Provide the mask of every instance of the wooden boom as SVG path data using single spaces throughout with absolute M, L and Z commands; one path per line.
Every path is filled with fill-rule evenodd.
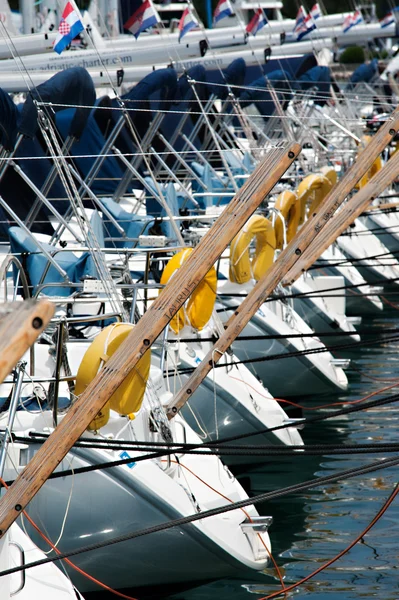
M 373 177 L 365 186 L 360 189 L 328 223 L 316 238 L 315 242 L 311 244 L 303 253 L 292 269 L 284 276 L 288 280 L 295 280 L 317 260 L 321 255 L 354 221 L 369 205 L 378 196 L 395 180 L 399 171 L 399 152 L 396 152 L 388 161 Z
M 207 354 L 176 395 L 167 406 L 167 415 L 169 419 L 173 418 L 189 399 L 215 364 L 219 360 L 248 323 L 252 317 L 282 280 L 286 285 L 294 282 L 293 276 L 287 278 L 287 273 L 294 272 L 297 278 L 302 271 L 293 270 L 299 258 L 309 246 L 313 248 L 312 244 L 350 192 L 395 135 L 399 127 L 399 106 L 392 114 L 389 120 L 380 129 L 366 148 L 361 151 L 356 160 L 339 183 L 335 186 L 322 203 L 318 211 L 305 224 L 293 240 L 288 245 L 265 275 L 257 283 L 226 323 L 224 332 L 213 347 Z
M 6 303 L 0 306 L 0 382 L 2 382 L 12 369 L 25 353 L 32 345 L 49 322 L 54 313 L 54 307 L 51 302 L 44 300 L 37 302 L 30 300 L 22 302 Z
M 0 500 L 0 535 L 3 535 L 51 474 L 86 428 L 152 344 L 158 338 L 162 331 L 197 286 L 226 247 L 278 181 L 300 152 L 300 145 L 294 143 L 287 147 L 274 150 L 262 161 L 204 237 L 199 244 L 137 324 L 125 341 L 107 362 L 104 367 L 69 410 L 54 432 L 41 447 L 7 492 Z

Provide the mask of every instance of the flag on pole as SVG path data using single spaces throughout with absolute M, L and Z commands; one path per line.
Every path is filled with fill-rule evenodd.
M 297 41 L 299 41 L 306 35 L 312 31 L 316 29 L 316 25 L 313 20 L 310 14 L 306 16 L 304 21 L 300 28 L 297 29 L 296 36 Z
M 160 22 L 160 19 L 150 0 L 145 0 L 133 14 L 128 21 L 124 24 L 124 28 L 128 30 L 133 34 L 136 39 L 139 37 L 140 33 L 144 31 L 150 27 Z
M 267 24 L 267 20 L 261 7 L 255 11 L 254 15 L 249 23 L 246 28 L 246 33 L 256 36 L 257 32 L 261 29 Z
M 343 32 L 345 33 L 355 26 L 360 24 L 364 22 L 363 19 L 361 12 L 358 9 L 355 13 L 348 15 L 345 18 L 343 24 Z
M 346 33 L 352 26 L 352 14 L 350 14 L 346 16 L 343 22 L 343 24 L 342 28 L 344 33 Z
M 293 29 L 293 33 L 296 34 L 303 29 L 307 15 L 305 9 L 301 5 L 296 16 L 295 24 Z
M 361 12 L 358 9 L 353 15 L 352 24 L 353 27 L 359 24 L 365 23 L 364 22 Z
M 54 43 L 53 50 L 59 54 L 60 54 L 84 28 L 79 11 L 72 3 L 68 1 L 64 9 L 59 25 L 58 35 L 57 36 Z
M 322 13 L 320 7 L 318 3 L 317 3 L 315 4 L 314 4 L 309 13 L 311 17 L 313 20 L 314 21 L 316 20 L 322 16 Z
M 302 5 L 298 11 L 294 27 L 293 32 L 296 36 L 296 40 L 299 41 L 306 35 L 317 28 L 313 18 L 311 14 L 307 15 L 305 10 Z M 317 6 L 319 5 L 313 5 L 312 12 Z
M 192 29 L 199 26 L 198 22 L 195 19 L 191 12 L 189 7 L 186 7 L 182 15 L 178 25 L 179 35 L 178 41 L 180 42 L 183 37 Z
M 395 19 L 393 14 L 391 11 L 388 13 L 379 21 L 381 28 L 383 28 L 387 27 L 392 24 L 395 23 Z
M 214 16 L 213 20 L 215 24 L 224 18 L 228 17 L 234 13 L 230 0 L 219 0 L 214 12 Z

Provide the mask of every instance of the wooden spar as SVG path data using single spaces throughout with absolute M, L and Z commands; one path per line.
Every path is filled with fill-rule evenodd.
M 399 153 L 395 153 L 382 168 L 373 177 L 365 186 L 360 189 L 328 223 L 316 238 L 315 242 L 311 244 L 303 253 L 292 269 L 286 274 L 285 278 L 290 281 L 295 280 L 315 262 L 321 255 L 369 205 L 378 196 L 395 180 L 399 171 Z
M 283 271 L 280 283 L 287 285 L 292 284 L 295 280 L 286 276 L 315 237 L 323 228 L 330 219 L 365 173 L 369 170 L 378 156 L 392 140 L 399 130 L 399 105 L 373 137 L 369 144 L 359 152 L 356 160 L 336 186 L 334 186 L 321 205 L 317 213 L 311 215 L 294 240 L 296 244 L 290 243 L 280 256 L 278 261 Z
M 368 210 L 372 212 L 372 211 L 387 210 L 397 208 L 399 207 L 399 203 L 397 202 L 386 202 L 388 203 L 384 203 L 370 207 Z M 396 195 L 392 197 L 397 197 L 397 193 Z
M 308 220 L 296 236 L 288 245 L 265 275 L 255 286 L 235 311 L 226 324 L 224 332 L 213 347 L 207 354 L 176 395 L 168 405 L 166 411 L 169 419 L 173 418 L 189 399 L 212 368 L 220 359 L 256 312 L 270 295 L 281 281 L 293 283 L 292 276 L 289 280 L 285 275 L 292 270 L 300 257 L 316 238 L 356 184 L 372 165 L 377 157 L 396 134 L 399 127 L 399 106 L 392 114 L 389 121 L 383 125 L 366 148 L 359 152 L 357 159 L 339 183 L 331 191 L 322 203 L 317 213 Z
M 6 303 L 0 306 L 0 382 L 2 382 L 12 369 L 25 353 L 32 345 L 49 322 L 54 313 L 54 307 L 51 302 L 44 300 L 37 302 L 30 300 L 22 302 Z
M 278 181 L 300 152 L 300 144 L 291 144 L 284 149 L 280 148 L 270 153 L 259 165 L 213 225 L 192 253 L 137 324 L 125 341 L 107 362 L 104 367 L 69 410 L 54 432 L 41 447 L 7 492 L 0 500 L 0 536 L 4 534 L 20 513 L 39 490 L 79 437 L 152 344 L 206 274 L 226 247 Z

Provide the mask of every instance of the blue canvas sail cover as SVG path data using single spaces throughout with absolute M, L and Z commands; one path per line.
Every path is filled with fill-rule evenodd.
M 189 110 L 189 101 L 196 97 L 191 82 L 195 82 L 195 90 L 200 100 L 206 100 L 208 96 L 207 85 L 207 73 L 205 67 L 202 65 L 195 65 L 179 77 L 175 97 L 175 102 L 186 102 Z
M 157 98 L 161 100 L 161 102 L 170 101 L 175 97 L 177 86 L 177 74 L 174 68 L 165 68 L 154 71 L 145 77 L 139 82 L 127 93 L 122 96 L 122 100 L 129 103 L 132 108 L 145 106 L 150 100 L 154 100 L 154 94 L 157 94 Z
M 84 130 L 79 140 L 73 144 L 70 150 L 70 154 L 74 157 L 74 161 L 83 177 L 86 178 L 90 171 L 97 156 L 102 154 L 106 141 L 99 128 L 92 112 L 89 116 L 87 126 Z M 94 194 L 99 195 L 107 194 L 112 195 L 116 190 L 119 180 L 123 174 L 117 159 L 114 155 L 108 154 L 102 162 L 96 177 L 93 181 L 90 187 Z M 73 115 L 73 109 L 67 109 L 57 113 L 56 118 L 57 127 L 63 137 L 67 135 Z
M 139 140 L 143 138 L 147 132 L 153 116 L 153 111 L 167 110 L 175 96 L 177 85 L 177 73 L 171 67 L 154 71 L 145 77 L 127 93 L 122 96 L 122 101 L 128 112 Z M 104 137 L 108 137 L 115 125 L 123 115 L 123 107 L 116 99 L 112 100 L 106 96 L 100 99 L 94 117 Z M 116 139 L 115 146 L 123 153 L 137 153 L 139 149 L 136 141 L 127 123 Z
M 130 111 L 129 114 L 132 119 L 136 129 L 139 139 L 143 138 L 147 132 L 155 112 L 161 111 L 166 112 L 170 107 L 172 102 L 175 97 L 177 88 L 177 74 L 174 68 L 165 68 L 154 71 L 145 77 L 125 95 L 121 97 Z M 156 138 L 154 141 L 156 150 L 162 150 L 163 148 L 156 148 Z M 128 126 L 125 130 L 131 135 Z
M 316 93 L 314 100 L 319 105 L 324 105 L 330 97 L 330 88 L 332 81 L 330 67 L 322 66 L 315 66 L 304 73 L 297 79 L 300 84 L 302 89 L 305 90 L 312 88 L 316 89 L 320 93 Z
M 5 172 L 0 182 L 0 193 L 3 199 L 12 209 L 20 219 L 25 220 L 32 207 L 36 194 L 14 169 L 9 166 Z M 37 187 L 41 188 L 51 168 L 51 164 L 36 139 L 23 138 L 14 155 L 17 163 L 29 178 Z M 20 116 L 20 110 L 6 93 L 0 89 L 0 143 L 8 152 L 14 150 L 18 129 L 18 124 Z M 32 227 L 32 231 L 51 234 L 53 229 L 48 220 L 49 211 L 45 206 L 41 205 L 35 222 Z M 0 208 L 0 236 L 3 240 L 8 238 L 8 230 L 13 221 L 8 212 Z M 54 183 L 48 195 L 59 198 L 64 196 L 63 189 L 58 179 Z M 59 201 L 56 208 L 62 213 L 69 205 L 65 202 Z M 34 157 L 34 161 L 24 157 Z
M 8 94 L 0 88 L 0 143 L 7 151 L 11 151 L 14 149 L 17 133 L 18 111 L 16 106 Z
M 201 65 L 195 65 L 179 77 L 175 93 L 173 110 L 165 115 L 160 127 L 162 133 L 168 141 L 172 140 L 175 136 L 176 132 L 181 128 L 181 133 L 190 137 L 194 125 L 192 112 L 199 112 L 198 99 L 197 101 L 196 93 L 201 101 L 208 99 L 208 92 L 206 82 L 206 69 Z M 179 152 L 184 148 L 184 142 L 181 136 L 178 136 L 174 142 L 174 149 Z M 168 155 L 166 160 L 169 166 L 173 166 L 176 159 Z M 195 146 L 199 148 L 201 144 L 199 137 L 195 136 L 192 142 Z M 186 161 L 191 162 L 194 158 L 186 154 Z M 190 81 L 195 81 L 195 94 Z
M 211 91 L 219 98 L 223 100 L 227 98 L 230 88 L 236 97 L 240 96 L 241 92 L 241 88 L 244 84 L 246 72 L 246 64 L 244 58 L 238 58 L 231 62 L 226 69 L 219 73 L 219 78 L 217 76 Z
M 280 101 L 284 103 L 289 100 L 292 94 L 292 82 L 288 73 L 282 70 L 276 70 L 252 82 L 242 93 L 240 97 L 240 104 L 243 108 L 252 104 L 254 104 L 262 116 L 266 119 L 270 117 L 275 112 L 275 104 L 267 87 L 269 83 L 276 91 Z
M 71 106 L 77 106 L 68 134 L 79 139 L 85 127 L 91 109 L 94 105 L 96 98 L 93 82 L 87 70 L 81 67 L 74 67 L 57 73 L 47 81 L 30 91 L 23 108 L 19 130 L 24 135 L 31 138 L 35 137 L 38 127 L 37 120 L 38 116 L 36 102 L 53 103 L 54 107 L 45 106 L 41 107 L 51 119 L 54 113 L 64 109 L 66 105 Z
M 367 63 L 364 63 L 357 67 L 350 77 L 349 81 L 352 83 L 365 82 L 369 82 L 378 72 L 378 59 L 376 58 Z

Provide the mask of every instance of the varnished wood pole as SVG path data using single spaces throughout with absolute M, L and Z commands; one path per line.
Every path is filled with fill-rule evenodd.
M 22 302 L 6 303 L 0 306 L 0 381 L 1 383 L 17 363 L 32 345 L 47 325 L 54 313 L 54 307 L 51 302 L 44 300 L 37 302 L 30 300 Z
M 399 128 L 399 108 L 397 108 L 386 123 L 380 129 L 366 148 L 361 151 L 356 160 L 339 183 L 331 191 L 321 205 L 317 213 L 310 218 L 265 275 L 255 286 L 235 311 L 226 324 L 224 332 L 213 347 L 207 354 L 176 395 L 168 405 L 167 414 L 169 419 L 173 418 L 182 407 L 187 402 L 206 376 L 227 350 L 242 331 L 252 317 L 281 281 L 292 283 L 293 278 L 287 279 L 286 274 L 295 266 L 301 255 L 323 229 L 350 192 L 395 135 Z
M 295 280 L 315 262 L 321 255 L 354 221 L 370 204 L 377 197 L 395 180 L 399 172 L 399 153 L 395 153 L 382 168 L 367 184 L 358 191 L 328 223 L 316 238 L 303 253 L 292 269 L 286 274 L 285 279 L 289 281 Z
M 292 143 L 288 148 L 275 150 L 262 161 L 204 237 L 200 243 L 139 321 L 125 341 L 107 362 L 104 367 L 71 408 L 53 433 L 40 448 L 0 501 L 0 530 L 3 535 L 51 474 L 89 424 L 142 357 L 206 274 L 226 247 L 278 181 L 300 152 L 300 146 Z

